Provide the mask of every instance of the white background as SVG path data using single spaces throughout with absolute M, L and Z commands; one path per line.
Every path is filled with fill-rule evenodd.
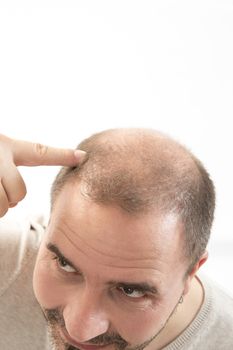
M 233 291 L 233 233 L 232 226 L 233 168 L 232 164 L 233 140 L 232 134 L 233 88 L 233 1 L 220 0 L 182 1 L 148 1 L 144 0 L 92 1 L 16 1 L 0 1 L 0 132 L 13 137 L 35 141 L 61 147 L 75 147 L 80 140 L 97 131 L 112 127 L 151 127 L 166 132 L 185 144 L 203 161 L 215 182 L 217 194 L 217 207 L 211 242 L 209 246 L 210 258 L 203 269 L 229 291 Z M 16 208 L 10 211 L 7 216 L 18 217 L 37 212 L 48 212 L 50 186 L 57 168 L 21 168 L 28 187 L 28 197 Z

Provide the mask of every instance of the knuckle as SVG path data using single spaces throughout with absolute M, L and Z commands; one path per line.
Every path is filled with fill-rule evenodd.
M 25 197 L 27 193 L 27 191 L 25 187 L 24 190 L 21 192 L 19 201 L 23 200 Z
M 0 217 L 3 217 L 8 211 L 9 207 L 5 205 L 1 205 L 0 208 Z
M 25 198 L 27 191 L 25 187 L 26 186 L 20 186 L 22 187 L 18 189 L 18 193 L 16 194 L 15 195 L 13 199 L 14 202 L 19 202 L 23 200 Z
M 46 157 L 46 155 L 48 151 L 48 146 L 40 144 L 41 143 L 36 143 L 35 142 L 34 147 L 36 154 L 38 154 L 42 159 L 45 155 Z
M 18 203 L 16 202 L 12 202 L 14 203 L 9 203 L 9 208 L 13 208 L 13 207 L 17 206 Z

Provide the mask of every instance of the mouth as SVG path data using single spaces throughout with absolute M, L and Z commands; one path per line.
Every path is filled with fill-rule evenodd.
M 79 349 L 80 350 L 102 350 L 106 348 L 106 347 L 111 344 L 97 345 L 96 345 L 85 343 L 86 344 L 76 342 L 75 340 L 71 338 L 67 332 L 68 331 L 63 330 L 61 331 L 60 332 L 61 336 L 65 341 L 66 342 L 70 345 L 74 347 Z

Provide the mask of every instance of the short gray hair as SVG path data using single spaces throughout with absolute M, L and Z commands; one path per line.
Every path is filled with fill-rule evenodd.
M 186 148 L 166 135 L 150 129 L 111 129 L 93 135 L 79 144 L 77 148 L 87 152 L 87 159 L 79 166 L 71 168 L 63 167 L 58 174 L 52 186 L 51 195 L 51 202 L 52 208 L 57 196 L 68 181 L 79 181 L 85 185 L 85 194 L 97 203 L 116 205 L 131 215 L 139 215 L 150 212 L 156 208 L 163 212 L 174 212 L 179 216 L 184 228 L 184 251 L 189 263 L 188 273 L 204 252 L 208 242 L 214 215 L 215 201 L 215 192 L 213 183 L 208 173 L 200 161 Z

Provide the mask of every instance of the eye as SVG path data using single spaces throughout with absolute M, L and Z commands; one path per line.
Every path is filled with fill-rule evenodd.
M 146 292 L 145 292 L 142 290 L 138 289 L 134 287 L 128 286 L 123 286 L 118 288 L 122 293 L 128 297 L 133 298 L 141 298 L 146 296 Z
M 59 264 L 59 268 L 68 273 L 72 273 L 76 272 L 76 271 L 73 267 L 68 264 L 66 260 L 62 257 L 55 257 L 55 258 L 57 261 L 58 266 Z

